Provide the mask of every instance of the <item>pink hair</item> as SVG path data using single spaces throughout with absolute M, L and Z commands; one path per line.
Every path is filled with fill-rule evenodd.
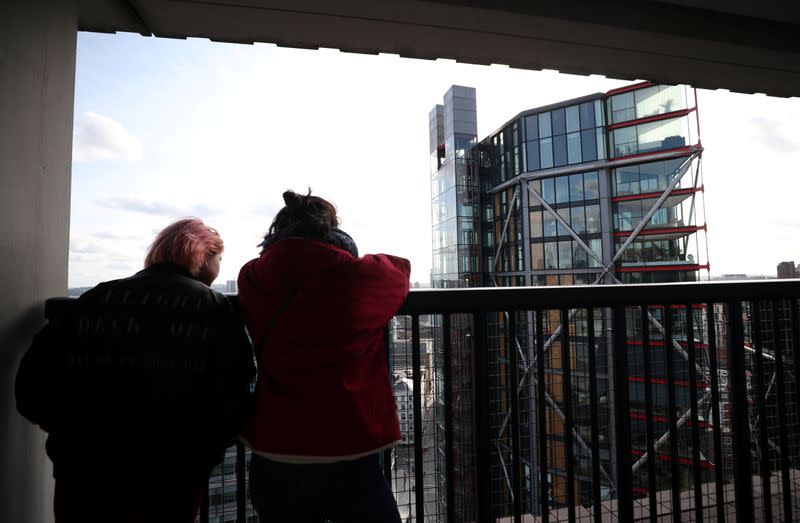
M 170 262 L 187 267 L 193 275 L 197 275 L 205 262 L 206 255 L 215 254 L 223 251 L 224 247 L 223 241 L 216 230 L 204 224 L 199 218 L 185 218 L 176 221 L 164 228 L 157 236 L 149 248 L 144 263 L 145 269 L 156 263 Z

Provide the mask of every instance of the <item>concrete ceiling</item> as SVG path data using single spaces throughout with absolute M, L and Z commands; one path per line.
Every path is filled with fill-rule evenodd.
M 389 53 L 424 59 L 447 58 L 478 64 L 498 63 L 526 69 L 552 69 L 575 74 L 600 74 L 619 79 L 646 79 L 663 83 L 685 83 L 704 88 L 724 88 L 740 92 L 759 92 L 777 96 L 800 96 L 800 2 L 780 1 L 709 0 L 699 1 L 677 0 L 626 2 L 443 0 L 433 1 L 389 0 L 78 0 L 80 30 L 112 32 L 120 31 L 175 38 L 204 37 L 217 41 L 243 43 L 264 42 L 297 48 L 331 48 L 360 53 Z

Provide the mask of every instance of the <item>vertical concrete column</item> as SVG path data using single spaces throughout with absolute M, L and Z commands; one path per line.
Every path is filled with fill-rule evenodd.
M 0 522 L 52 522 L 52 467 L 44 452 L 44 433 L 19 415 L 15 409 L 14 384 L 17 365 L 32 336 L 43 324 L 43 301 L 48 297 L 66 294 L 67 286 L 72 137 L 76 54 L 77 19 L 73 0 L 6 0 L 0 4 L 0 271 L 2 286 L 0 293 L 0 472 Z

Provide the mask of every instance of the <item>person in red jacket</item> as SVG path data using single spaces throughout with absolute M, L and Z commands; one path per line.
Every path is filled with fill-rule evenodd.
M 409 290 L 410 261 L 383 254 L 359 256 L 354 241 L 338 227 L 336 208 L 323 198 L 286 191 L 283 195 L 285 206 L 276 215 L 264 239 L 260 256 L 243 265 L 238 278 L 239 306 L 253 340 L 258 362 L 255 415 L 246 425 L 241 437 L 253 451 L 250 466 L 250 497 L 262 522 L 271 523 L 332 521 L 336 523 L 400 523 L 398 508 L 378 461 L 381 452 L 399 443 L 401 438 L 385 352 L 384 328 L 402 304 Z

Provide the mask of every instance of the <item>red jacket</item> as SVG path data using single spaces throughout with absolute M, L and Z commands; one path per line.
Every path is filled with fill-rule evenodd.
M 356 258 L 346 251 L 326 243 L 298 238 L 287 238 L 275 242 L 257 258 L 242 266 L 238 280 L 240 306 L 259 358 L 255 416 L 246 426 L 242 435 L 252 449 L 262 453 L 325 460 L 358 455 L 388 447 L 401 439 L 388 369 L 383 329 L 406 298 L 409 286 L 410 262 L 402 258 L 380 254 Z

